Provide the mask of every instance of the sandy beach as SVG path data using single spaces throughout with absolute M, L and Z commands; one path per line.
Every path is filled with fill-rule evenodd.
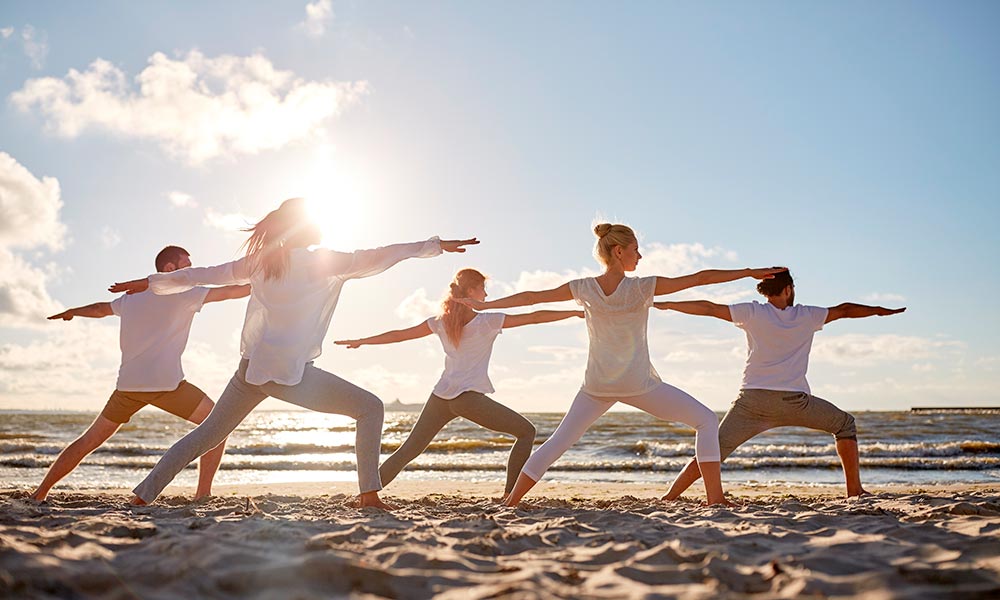
M 326 597 L 419 598 L 700 598 L 737 597 L 994 598 L 1000 593 L 1000 486 L 974 485 L 878 488 L 872 497 L 846 501 L 835 487 L 735 487 L 729 491 L 739 505 L 733 508 L 702 507 L 696 496 L 671 504 L 655 502 L 659 488 L 641 485 L 541 484 L 521 509 L 499 508 L 491 498 L 495 485 L 408 481 L 393 485 L 384 495 L 400 508 L 392 512 L 353 508 L 348 484 L 283 484 L 218 488 L 215 498 L 189 503 L 184 488 L 173 488 L 152 507 L 129 508 L 125 490 L 87 490 L 55 493 L 42 505 L 27 500 L 24 491 L 0 492 L 0 596 L 15 598 L 303 598 Z

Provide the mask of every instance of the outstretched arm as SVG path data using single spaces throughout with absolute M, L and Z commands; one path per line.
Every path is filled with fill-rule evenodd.
M 835 320 L 843 318 L 860 318 L 872 316 L 887 316 L 897 314 L 904 312 L 907 308 L 890 309 L 877 306 L 871 306 L 852 303 L 841 303 L 843 304 L 828 308 L 828 314 L 825 323 L 829 323 Z
M 389 331 L 381 334 L 365 338 L 350 340 L 339 340 L 334 343 L 338 345 L 346 346 L 350 349 L 356 349 L 363 345 L 385 344 L 394 343 L 420 338 L 431 334 L 432 332 L 426 321 L 422 323 L 406 329 Z
M 707 301 L 696 301 L 676 302 L 663 301 L 659 302 L 654 302 L 653 306 L 658 309 L 665 310 L 672 310 L 686 314 L 702 316 L 710 316 L 727 321 L 732 322 L 732 318 L 730 310 L 727 305 L 722 305 Z
M 657 277 L 654 295 L 668 294 L 694 287 L 728 282 L 751 276 L 756 279 L 771 279 L 775 274 L 788 270 L 785 266 L 768 268 L 728 270 L 705 270 L 689 275 L 674 278 L 664 277 Z
M 584 313 L 582 310 L 568 311 L 560 311 L 544 310 L 525 314 L 513 315 L 506 315 L 503 324 L 503 328 L 509 328 L 532 324 L 538 324 L 558 321 L 574 317 L 584 317 Z
M 547 290 L 522 292 L 492 301 L 481 302 L 468 298 L 461 298 L 455 300 L 476 310 L 498 309 L 532 305 L 537 304 L 572 300 L 572 294 L 568 283 L 556 288 Z
M 240 285 L 236 286 L 229 286 L 213 288 L 209 291 L 205 298 L 204 303 L 214 302 L 232 299 L 237 299 L 247 297 L 251 291 L 251 285 Z
M 76 317 L 100 318 L 112 315 L 111 302 L 99 302 L 84 306 L 68 309 L 61 313 L 47 317 L 50 320 L 56 320 L 60 319 L 68 321 Z
M 117 293 L 124 292 L 128 294 L 138 293 L 150 288 L 157 295 L 175 294 L 187 291 L 198 285 L 219 285 L 248 284 L 250 280 L 251 271 L 246 257 L 231 262 L 209 267 L 189 267 L 169 272 L 153 274 L 145 278 L 116 283 L 109 288 L 110 292 Z
M 395 244 L 372 249 L 360 250 L 348 253 L 322 249 L 315 252 L 321 257 L 316 275 L 321 276 L 338 276 L 345 279 L 370 277 L 376 275 L 409 258 L 424 258 L 437 256 L 444 252 L 464 253 L 467 245 L 475 245 L 480 242 L 475 238 L 460 240 L 444 240 L 434 237 L 421 242 Z

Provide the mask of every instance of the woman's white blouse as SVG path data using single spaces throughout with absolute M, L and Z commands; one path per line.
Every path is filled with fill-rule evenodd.
M 347 280 L 375 275 L 408 258 L 437 256 L 442 252 L 439 239 L 435 237 L 422 242 L 408 243 L 346 253 L 325 249 L 295 249 L 291 251 L 289 269 L 281 279 L 265 279 L 262 269 L 251 269 L 246 258 L 212 267 L 191 267 L 167 273 L 159 273 L 149 276 L 149 287 L 155 294 L 168 294 L 184 292 L 198 285 L 214 285 L 251 284 L 251 292 L 241 338 L 241 355 L 249 361 L 246 379 L 248 383 L 259 385 L 270 382 L 293 386 L 300 382 L 306 364 L 322 354 L 322 344 L 338 301 L 342 287 Z

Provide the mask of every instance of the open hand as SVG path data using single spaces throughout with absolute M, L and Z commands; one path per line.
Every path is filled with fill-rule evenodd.
M 148 289 L 149 283 L 148 278 L 143 278 L 120 283 L 116 283 L 108 288 L 108 291 L 115 293 L 119 293 L 124 292 L 129 295 L 142 292 Z
M 488 303 L 472 299 L 473 298 L 452 298 L 456 302 L 462 304 L 474 310 L 479 311 L 483 310 L 487 307 Z
M 751 269 L 750 276 L 756 279 L 772 279 L 776 274 L 784 272 L 789 269 L 786 267 L 772 267 L 766 268 Z
M 904 312 L 906 309 L 906 307 L 896 309 L 892 309 L 881 307 L 876 307 L 876 311 L 874 314 L 877 316 L 886 316 L 898 314 Z
M 340 340 L 333 342 L 337 345 L 345 346 L 349 349 L 356 349 L 363 345 L 363 340 L 355 339 L 357 340 Z
M 441 240 L 440 243 L 442 251 L 447 252 L 463 253 L 467 250 L 462 246 L 471 245 L 476 245 L 480 243 L 475 237 L 463 240 Z
M 75 315 L 72 308 L 61 313 L 47 317 L 48 320 L 59 320 L 59 319 L 67 321 L 72 320 Z

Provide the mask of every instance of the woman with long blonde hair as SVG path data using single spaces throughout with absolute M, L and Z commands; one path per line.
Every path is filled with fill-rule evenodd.
M 785 269 L 706 270 L 682 277 L 627 277 L 626 273 L 634 271 L 641 257 L 635 232 L 626 225 L 603 223 L 593 228 L 596 236 L 595 255 L 604 268 L 602 275 L 574 280 L 550 290 L 523 292 L 489 302 L 469 298 L 461 301 L 476 310 L 503 308 L 573 300 L 583 306 L 589 334 L 589 353 L 584 382 L 569 410 L 555 431 L 527 461 L 511 492 L 503 501 L 509 506 L 516 506 L 553 463 L 581 437 L 594 422 L 617 402 L 633 406 L 663 420 L 682 422 L 696 429 L 696 453 L 703 477 L 709 504 L 726 503 L 721 481 L 717 416 L 711 410 L 683 391 L 662 381 L 650 362 L 647 338 L 648 312 L 656 295 L 668 294 L 696 286 L 727 282 L 745 277 L 768 278 Z
M 313 365 L 318 356 L 345 281 L 375 275 L 408 258 L 437 256 L 444 252 L 465 252 L 464 246 L 479 243 L 474 239 L 444 241 L 435 237 L 424 241 L 345 253 L 322 248 L 311 248 L 321 243 L 320 229 L 310 218 L 304 198 L 293 198 L 284 202 L 248 230 L 251 234 L 245 245 L 245 257 L 213 267 L 181 269 L 111 286 L 111 291 L 134 293 L 150 288 L 156 294 L 181 293 L 197 285 L 252 284 L 241 340 L 242 361 L 211 414 L 193 431 L 173 445 L 134 492 L 133 504 L 151 503 L 189 462 L 227 437 L 261 401 L 270 396 L 313 410 L 350 416 L 356 420 L 356 452 L 361 505 L 388 508 L 377 496 L 381 486 L 377 470 L 384 411 L 382 403 L 375 395 Z
M 536 431 L 531 422 L 522 415 L 486 396 L 495 391 L 488 375 L 488 366 L 494 342 L 502 329 L 584 316 L 582 311 L 539 311 L 527 314 L 477 313 L 458 300 L 465 299 L 484 301 L 487 296 L 485 288 L 486 276 L 473 269 L 463 269 L 456 274 L 443 301 L 440 314 L 410 328 L 391 331 L 366 338 L 334 342 L 352 349 L 363 345 L 386 344 L 421 338 L 433 333 L 439 337 L 446 355 L 445 368 L 406 440 L 378 469 L 382 485 L 388 485 L 402 469 L 423 452 L 442 428 L 457 417 L 463 417 L 485 428 L 514 436 L 516 440 L 509 454 L 504 495 L 509 494 L 533 446 Z

